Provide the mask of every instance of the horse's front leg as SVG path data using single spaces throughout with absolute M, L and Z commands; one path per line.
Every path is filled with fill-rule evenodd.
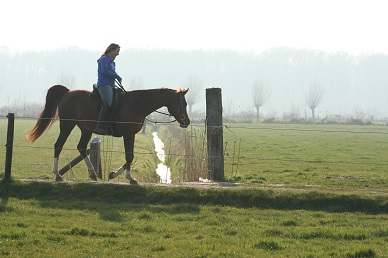
M 132 177 L 130 169 L 130 167 L 134 158 L 134 148 L 135 134 L 129 134 L 128 136 L 124 136 L 125 157 L 126 159 L 126 173 L 125 177 L 129 180 L 130 184 L 138 185 L 136 184 L 138 184 L 136 180 Z

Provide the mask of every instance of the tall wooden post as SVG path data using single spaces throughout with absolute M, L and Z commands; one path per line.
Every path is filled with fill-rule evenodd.
M 209 179 L 217 181 L 224 181 L 224 166 L 223 143 L 223 133 L 222 110 L 222 103 L 221 88 L 207 88 L 206 91 L 206 115 L 207 137 L 208 159 L 208 175 Z
M 102 169 L 101 162 L 100 145 L 101 141 L 99 137 L 94 137 L 90 143 L 90 160 L 93 165 L 94 168 L 97 176 L 98 178 L 102 179 Z
M 10 181 L 11 177 L 12 159 L 13 149 L 14 129 L 14 113 L 9 113 L 7 117 L 8 119 L 7 137 L 6 148 L 6 152 L 5 171 L 5 175 L 4 180 L 6 181 Z

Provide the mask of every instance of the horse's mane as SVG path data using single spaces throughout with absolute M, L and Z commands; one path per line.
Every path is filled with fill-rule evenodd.
M 186 90 L 183 87 L 179 86 L 176 90 L 168 88 L 163 88 L 165 87 L 159 88 L 150 89 L 146 89 L 132 90 L 127 92 L 136 92 L 140 93 L 138 92 L 144 93 L 146 90 L 146 92 L 150 92 L 155 93 L 153 92 L 161 90 L 166 91 L 172 91 L 172 92 L 174 91 L 178 93 L 180 92 L 184 92 Z
M 176 90 L 168 88 L 164 88 L 146 89 L 127 91 L 128 95 L 135 103 L 141 103 L 145 104 L 153 101 L 153 98 L 162 94 L 170 94 L 175 93 L 182 92 L 185 90 L 181 87 L 180 87 Z
M 185 90 L 185 89 L 181 87 L 177 87 L 179 88 L 175 91 L 180 92 L 184 92 Z

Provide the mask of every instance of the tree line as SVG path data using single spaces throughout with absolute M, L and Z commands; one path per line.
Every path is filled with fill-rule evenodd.
M 368 54 L 353 56 L 346 53 L 327 53 L 320 51 L 304 49 L 276 48 L 259 53 L 239 52 L 223 50 L 217 51 L 189 51 L 122 49 L 120 55 L 116 60 L 118 73 L 124 78 L 123 83 L 126 90 L 163 87 L 174 88 L 180 87 L 190 88 L 187 98 L 190 113 L 201 116 L 205 113 L 205 88 L 218 87 L 222 89 L 224 112 L 227 117 L 239 116 L 249 113 L 257 120 L 262 117 L 274 117 L 295 116 L 312 118 L 338 115 L 369 116 L 385 118 L 388 110 L 388 56 L 381 54 Z M 101 53 L 77 48 L 58 49 L 53 51 L 10 53 L 4 46 L 0 51 L 0 108 L 3 114 L 12 107 L 24 107 L 24 113 L 30 107 L 44 102 L 45 93 L 49 87 L 55 84 L 62 84 L 72 89 L 91 89 L 96 80 L 97 59 Z

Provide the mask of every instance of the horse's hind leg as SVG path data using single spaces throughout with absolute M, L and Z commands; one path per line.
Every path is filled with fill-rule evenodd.
M 86 130 L 81 128 L 81 135 L 77 148 L 84 160 L 88 168 L 89 176 L 92 179 L 96 181 L 97 181 L 97 175 L 95 171 L 95 169 L 89 158 L 87 154 L 87 146 L 91 138 L 92 134 L 92 133 Z
M 126 168 L 126 162 L 124 165 L 119 168 L 116 172 L 113 172 L 109 173 L 108 179 L 110 180 L 115 178 L 123 173 L 123 172 Z
M 60 121 L 60 133 L 55 144 L 54 145 L 54 162 L 52 170 L 54 174 L 56 182 L 57 181 L 63 181 L 63 179 L 59 173 L 58 167 L 59 157 L 59 156 L 66 141 L 71 132 L 75 126 L 75 122 L 74 121 L 66 120 L 62 120 L 64 121 Z

